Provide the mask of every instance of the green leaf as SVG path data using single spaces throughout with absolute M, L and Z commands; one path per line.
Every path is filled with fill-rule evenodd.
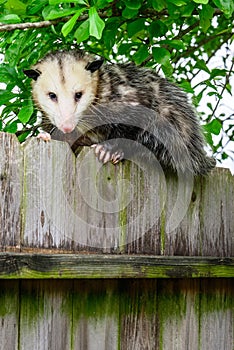
M 214 145 L 213 141 L 212 136 L 212 135 L 211 133 L 206 131 L 205 128 L 205 126 L 203 126 L 205 139 L 207 144 L 211 146 L 212 149 Z
M 154 47 L 152 50 L 153 56 L 155 61 L 158 63 L 163 65 L 167 63 L 170 59 L 170 52 L 164 48 L 158 47 Z
M 133 37 L 134 35 L 138 33 L 144 29 L 145 29 L 145 19 L 143 18 L 139 18 L 141 19 L 134 20 L 134 21 L 127 24 L 127 30 L 129 37 Z
M 192 0 L 196 3 L 201 4 L 208 4 L 209 0 Z
M 20 17 L 18 15 L 14 14 L 7 14 L 9 15 L 1 16 L 0 17 L 0 23 L 5 24 L 11 24 L 20 23 L 21 21 Z
M 26 9 L 27 5 L 24 3 L 18 0 L 7 0 L 4 6 L 10 13 L 13 13 L 19 15 L 25 15 L 26 11 Z
M 165 0 L 151 0 L 152 6 L 155 10 L 159 12 L 165 8 L 166 8 L 167 5 Z
M 200 25 L 204 33 L 206 33 L 211 24 L 211 21 L 213 17 L 214 12 L 214 8 L 209 5 L 203 5 L 201 11 L 199 11 L 200 23 Z
M 193 93 L 194 95 L 194 90 L 191 86 L 190 82 L 186 80 L 182 81 L 179 85 L 186 93 Z
M 232 85 L 229 83 L 226 84 L 226 89 L 231 96 L 232 96 Z
M 32 103 L 22 107 L 18 115 L 18 119 L 24 124 L 28 122 L 32 114 L 34 109 L 33 110 L 33 105 Z
M 134 10 L 139 10 L 141 8 L 142 2 L 141 0 L 137 0 L 131 1 L 133 0 L 125 0 L 124 2 L 127 8 Z
M 192 2 L 190 2 L 186 5 L 182 7 L 181 7 L 180 11 L 182 16 L 185 17 L 190 17 L 192 14 L 196 5 L 191 1 Z
M 161 40 L 160 43 L 161 45 L 164 44 L 171 46 L 171 47 L 176 49 L 178 50 L 183 49 L 184 51 L 185 47 L 185 46 L 182 40 Z
M 80 43 L 88 39 L 90 34 L 89 31 L 90 26 L 90 22 L 89 19 L 87 19 L 79 26 L 74 35 L 74 36 L 77 40 L 77 43 Z
M 209 123 L 203 126 L 205 131 L 209 132 L 210 133 L 215 135 L 219 135 L 220 132 L 222 128 L 222 124 L 219 119 L 215 119 L 213 120 Z
M 17 81 L 18 77 L 17 73 L 14 67 L 9 67 L 8 65 L 4 64 L 0 64 L 0 81 L 1 83 L 5 83 L 7 84 L 12 81 Z
M 49 4 L 52 5 L 58 5 L 62 3 L 71 3 L 71 0 L 49 0 Z M 86 5 L 87 7 L 87 2 L 83 0 L 72 0 L 72 3 L 80 4 L 82 5 Z M 39 0 L 35 0 L 37 1 Z
M 224 12 L 227 17 L 231 17 L 234 11 L 234 1 L 232 0 L 213 0 L 214 4 Z
M 85 9 L 85 8 L 78 10 L 74 16 L 70 19 L 69 20 L 69 21 L 64 24 L 61 30 L 62 33 L 65 38 L 70 32 L 71 32 L 77 21 L 77 20 Z
M 118 32 L 119 25 L 119 20 L 116 18 L 111 18 L 107 21 L 105 29 L 103 33 L 103 39 L 106 47 L 108 51 L 112 49 L 116 42 L 116 36 Z
M 132 48 L 132 43 L 122 43 L 118 48 L 118 54 L 121 55 L 129 55 L 130 52 Z
M 224 152 L 222 154 L 222 160 L 224 160 L 228 158 L 228 154 Z
M 127 7 L 122 11 L 122 16 L 125 18 L 129 19 L 133 18 L 138 15 L 138 9 L 131 9 Z
M 0 105 L 4 105 L 8 103 L 14 98 L 17 96 L 17 95 L 9 91 L 5 90 L 0 90 Z
M 163 36 L 167 33 L 168 29 L 167 25 L 163 22 L 161 20 L 157 20 L 153 22 L 152 22 L 148 29 L 149 31 L 151 42 L 155 38 Z
M 171 4 L 175 5 L 179 7 L 182 6 L 187 5 L 188 1 L 184 0 L 168 0 L 168 2 L 173 3 Z
M 210 79 L 214 79 L 213 78 L 222 76 L 225 77 L 227 73 L 225 69 L 220 69 L 214 68 L 216 69 L 212 69 L 210 76 Z
M 199 70 L 203 70 L 209 74 L 210 74 L 210 71 L 206 64 L 204 60 L 198 60 L 194 67 L 194 68 L 198 68 Z
M 165 75 L 165 76 L 170 77 L 171 77 L 174 71 L 174 69 L 169 60 L 166 60 L 165 62 L 161 64 L 161 67 Z
M 140 64 L 144 62 L 145 61 L 149 54 L 148 50 L 146 45 L 142 45 L 133 56 L 133 59 L 136 64 Z
M 95 7 L 91 7 L 89 10 L 89 15 L 90 25 L 89 30 L 90 34 L 99 40 L 101 39 L 103 30 L 105 26 L 105 25 L 104 21 L 100 18 Z
M 27 14 L 32 15 L 36 14 L 38 12 L 48 4 L 48 0 L 43 0 L 37 1 L 39 0 L 33 0 L 27 8 Z
M 29 135 L 31 134 L 31 130 L 27 130 L 29 131 L 26 131 L 18 136 L 18 139 L 20 143 L 24 142 Z
M 72 15 L 77 12 L 77 10 L 73 8 L 67 8 L 63 9 L 57 6 L 46 6 L 42 12 L 43 18 L 46 20 L 51 20 L 63 17 Z
M 16 121 L 14 121 L 6 125 L 6 128 L 5 126 L 4 131 L 10 133 L 15 134 L 17 130 L 17 128 L 18 122 Z
M 96 8 L 98 9 L 102 9 L 106 7 L 106 5 L 107 7 L 109 3 L 113 1 L 114 0 L 93 0 L 93 2 Z

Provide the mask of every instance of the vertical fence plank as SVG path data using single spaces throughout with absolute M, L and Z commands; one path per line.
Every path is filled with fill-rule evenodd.
M 217 169 L 213 172 L 203 181 L 202 185 L 201 202 L 199 215 L 201 228 L 201 250 L 200 255 L 205 256 L 221 256 L 219 257 L 233 256 L 234 250 L 233 251 L 234 237 L 234 200 L 233 202 L 234 194 L 234 175 L 233 177 L 228 169 Z
M 46 281 L 32 281 L 22 281 L 21 286 L 20 315 L 20 349 L 27 350 L 44 350 L 71 349 L 71 316 L 64 311 L 63 306 L 67 299 L 71 297 L 72 281 Z
M 160 340 L 159 335 L 159 321 L 157 309 L 158 309 L 157 280 L 140 281 L 129 280 L 125 282 L 121 280 L 120 287 L 120 295 L 121 299 L 120 310 L 120 346 L 121 350 L 145 350 L 152 349 L 156 350 L 160 349 L 159 344 Z
M 73 320 L 73 339 L 72 343 L 75 350 L 94 350 L 98 349 L 103 350 L 118 350 L 119 333 L 118 326 L 119 306 L 118 283 L 117 281 L 101 281 L 74 281 L 74 290 L 72 302 L 68 308 L 70 314 L 72 310 Z
M 160 349 L 167 350 L 198 350 L 199 338 L 199 280 L 191 280 L 171 280 L 167 281 L 161 280 L 158 284 L 158 311 L 160 334 Z
M 19 143 L 14 135 L 4 133 L 0 133 L 0 250 L 4 250 L 14 248 L 19 248 L 20 242 L 20 224 L 21 226 L 20 214 L 22 187 L 22 177 L 23 171 L 22 154 Z
M 78 191 L 76 197 L 79 198 L 76 209 L 77 217 L 77 228 L 83 227 L 83 229 L 77 232 L 77 240 L 82 244 L 93 248 L 94 251 L 102 251 L 106 253 L 117 253 L 121 252 L 136 253 L 160 253 L 160 245 L 157 244 L 160 240 L 157 233 L 153 230 L 153 234 L 148 240 L 149 234 L 157 225 L 164 202 L 165 198 L 164 194 L 165 182 L 162 172 L 143 163 L 142 160 L 137 163 L 125 162 L 115 166 L 110 163 L 104 165 L 98 162 L 93 153 L 93 149 L 85 150 L 80 153 L 76 163 L 77 170 L 76 175 L 75 191 Z
M 0 350 L 18 350 L 18 338 L 19 336 L 18 332 L 19 310 L 19 281 L 8 281 L 0 280 Z
M 199 214 L 200 208 L 200 190 L 202 178 L 197 178 L 185 179 L 184 183 L 181 178 L 180 188 L 177 178 L 172 175 L 167 178 L 167 197 L 165 205 L 165 221 L 164 248 L 162 251 L 163 255 L 169 256 L 178 255 L 189 255 L 187 256 L 199 255 L 200 250 L 201 238 Z M 167 226 L 170 221 L 170 227 Z M 177 221 L 177 215 L 179 218 Z M 162 232 L 163 227 L 161 229 Z
M 71 249 L 72 245 L 72 233 L 74 226 L 72 221 L 69 216 L 70 208 L 73 204 L 72 178 L 74 175 L 73 156 L 67 144 L 57 142 L 45 143 L 34 139 L 29 142 L 24 149 L 24 165 L 25 163 L 24 184 L 23 231 L 24 235 L 22 244 L 24 248 L 28 247 L 39 248 L 59 248 L 62 250 Z M 70 203 L 66 200 L 70 197 Z
M 211 280 L 202 280 L 201 285 L 200 318 L 200 349 L 203 350 L 209 349 L 216 350 L 233 350 L 234 340 L 234 292 L 233 281 L 230 279 L 213 279 Z

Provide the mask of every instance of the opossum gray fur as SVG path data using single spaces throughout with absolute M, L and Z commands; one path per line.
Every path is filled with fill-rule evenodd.
M 100 161 L 116 163 L 124 158 L 128 158 L 134 153 L 134 149 L 129 150 L 129 139 L 144 146 L 149 160 L 153 153 L 164 168 L 169 168 L 177 171 L 188 172 L 195 175 L 208 173 L 215 165 L 215 160 L 207 156 L 204 150 L 204 140 L 198 118 L 185 93 L 177 86 L 150 69 L 138 67 L 131 63 L 121 64 L 103 64 L 103 60 L 96 60 L 82 51 L 73 51 L 59 51 L 49 54 L 30 69 L 24 71 L 27 76 L 33 79 L 32 90 L 34 101 L 44 115 L 43 122 L 44 130 L 50 132 L 54 126 L 64 133 L 71 133 L 78 129 L 80 135 L 73 146 L 74 151 L 78 145 L 93 146 L 96 154 Z

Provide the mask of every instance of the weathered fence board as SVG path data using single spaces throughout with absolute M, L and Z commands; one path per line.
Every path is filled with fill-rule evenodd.
M 200 342 L 202 349 L 209 348 L 213 350 L 226 349 L 224 350 L 234 347 L 234 309 L 234 287 L 233 280 L 230 280 L 230 284 L 226 284 L 226 281 L 222 280 L 212 280 L 210 284 L 206 279 L 201 284 L 200 312 L 201 332 Z M 207 330 L 212 323 L 213 326 L 208 333 Z M 214 304 L 215 306 L 215 312 L 214 309 Z
M 0 281 L 1 292 L 0 297 L 0 319 L 1 349 L 66 350 L 74 349 L 79 350 L 113 350 L 117 349 L 126 350 L 179 350 L 183 349 L 192 350 L 233 350 L 233 327 L 234 287 L 231 279 L 185 279 L 168 280 L 162 279 L 132 280 L 100 280 L 90 281 L 86 280 L 48 281 L 8 281 L 8 287 L 5 281 Z M 11 283 L 13 299 L 9 300 L 9 287 Z M 5 302 L 9 309 L 4 308 Z
M 233 277 L 234 265 L 234 258 L 192 257 L 174 257 L 146 256 L 136 255 L 132 256 L 124 255 L 71 254 L 46 254 L 0 253 L 0 279 L 49 279 L 53 278 L 62 279 L 87 278 L 91 279 L 100 278 L 186 278 L 213 277 Z
M 234 210 L 234 177 L 226 169 L 215 169 L 209 176 L 193 178 L 179 174 L 164 173 L 157 163 L 150 167 L 139 159 L 124 162 L 115 166 L 111 164 L 102 165 L 96 159 L 91 149 L 85 148 L 76 158 L 67 144 L 56 141 L 47 143 L 33 139 L 21 146 L 13 135 L 0 133 L 0 341 L 0 350 L 148 350 L 233 350 L 234 308 L 233 262 Z
M 0 350 L 11 350 L 18 349 L 19 328 L 18 326 L 19 316 L 20 290 L 19 286 L 19 282 L 11 281 L 6 281 L 0 280 Z
M 23 160 L 22 156 L 23 154 L 18 142 L 14 137 L 4 133 L 0 133 L 0 249 L 3 250 L 20 247 L 20 233 L 21 229 L 20 222 L 22 193 L 23 167 Z
M 36 139 L 33 143 L 29 142 L 24 149 L 24 201 L 25 205 L 22 209 L 24 218 L 22 226 L 22 247 L 26 248 L 29 247 L 58 248 L 71 250 L 71 241 L 73 229 L 73 223 L 69 217 L 69 207 L 64 200 L 64 193 L 61 189 L 64 180 L 64 185 L 68 187 L 67 195 L 72 197 L 73 193 L 71 180 L 74 175 L 74 169 L 72 159 L 72 153 L 67 149 L 68 145 L 58 142 L 44 143 L 41 148 Z M 61 171 L 58 167 L 61 166 Z M 62 176 L 66 177 L 63 180 Z
M 2 133 L 0 138 L 1 164 L 0 178 L 1 228 L 1 250 L 20 249 L 25 251 L 50 249 L 51 251 L 107 253 L 116 254 L 120 253 L 135 254 L 205 256 L 229 257 L 233 255 L 234 215 L 234 178 L 227 169 L 215 169 L 208 177 L 188 178 L 164 173 L 158 165 L 151 167 L 142 163 L 142 160 L 128 161 L 115 166 L 111 164 L 102 165 L 96 159 L 91 148 L 85 148 L 76 159 L 67 144 L 57 141 L 47 143 L 33 139 L 21 147 L 14 136 Z
M 59 281 L 53 281 L 53 284 L 49 281 L 22 281 L 20 288 L 21 290 L 21 298 L 19 308 L 19 332 L 20 336 L 19 341 L 19 349 L 29 350 L 36 349 L 72 349 L 71 342 L 71 335 L 72 329 L 70 326 L 71 320 L 70 315 L 63 311 L 63 303 L 69 298 L 69 294 L 71 291 L 72 284 L 66 283 L 67 282 L 61 284 Z

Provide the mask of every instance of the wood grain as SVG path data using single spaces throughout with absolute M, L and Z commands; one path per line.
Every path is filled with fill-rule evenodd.
M 201 256 L 226 257 L 233 256 L 234 228 L 234 178 L 227 169 L 215 169 L 209 176 L 193 178 L 163 172 L 159 165 L 151 166 L 138 159 L 131 162 L 126 161 L 115 166 L 111 164 L 102 165 L 95 157 L 92 149 L 85 147 L 76 159 L 67 143 L 52 140 L 49 144 L 32 138 L 22 146 L 10 135 L 2 133 L 0 139 L 2 159 L 0 159 L 2 176 L 0 198 L 1 209 L 0 222 L 2 229 L 0 235 L 0 245 L 2 250 L 9 250 L 9 246 L 26 251 L 34 249 L 41 250 L 76 252 L 90 252 L 98 254 L 139 254 L 173 256 Z
M 0 253 L 0 277 L 3 279 L 20 279 L 46 279 L 55 278 L 59 279 L 88 278 L 180 278 L 219 277 L 233 277 L 234 258 L 192 257 L 165 257 L 143 256 L 137 255 L 133 256 L 121 255 L 98 255 L 94 254 L 90 255 L 56 254 L 25 254 L 21 253 L 17 254 L 8 254 Z
M 0 341 L 0 350 L 9 350 L 18 349 L 19 329 L 19 311 L 20 285 L 19 281 L 9 281 L 0 280 Z
M 146 166 L 140 159 L 115 165 L 110 164 L 102 165 L 96 159 L 91 149 L 85 147 L 76 159 L 66 143 L 55 141 L 48 143 L 32 139 L 21 146 L 14 136 L 0 132 L 0 251 L 0 350 L 46 350 L 85 350 L 182 350 L 233 350 L 234 270 L 233 266 L 234 204 L 234 178 L 227 169 L 215 169 L 209 176 L 193 179 L 164 172 L 158 167 Z
M 21 215 L 22 185 L 23 175 L 23 155 L 15 135 L 11 135 L 4 133 L 0 133 L 0 250 L 5 250 L 15 248 L 19 249 L 20 245 Z
M 19 319 L 20 325 L 19 327 L 20 331 L 19 349 L 29 350 L 36 349 L 40 350 L 45 349 L 71 349 L 71 338 L 70 315 L 65 313 L 63 309 L 63 304 L 69 295 L 72 285 L 65 281 L 62 284 L 57 281 L 49 282 L 51 281 L 22 281 L 21 286 L 21 294 Z
M 69 207 L 66 202 L 63 191 L 63 186 L 70 189 L 68 194 L 72 194 L 71 184 L 74 168 L 72 168 L 72 154 L 69 149 L 67 144 L 54 141 L 49 143 L 33 139 L 24 148 L 24 187 L 23 200 L 24 204 L 23 209 L 23 234 L 22 247 L 34 247 L 71 249 L 71 240 L 66 236 L 72 235 L 73 223 L 69 217 Z
M 107 350 L 111 349 L 136 350 L 171 350 L 192 349 L 233 350 L 233 302 L 234 290 L 232 278 L 220 279 L 174 279 L 168 280 L 162 279 L 76 280 L 28 280 L 3 282 L 0 295 L 1 349 L 7 350 L 34 349 L 93 350 L 100 349 Z

